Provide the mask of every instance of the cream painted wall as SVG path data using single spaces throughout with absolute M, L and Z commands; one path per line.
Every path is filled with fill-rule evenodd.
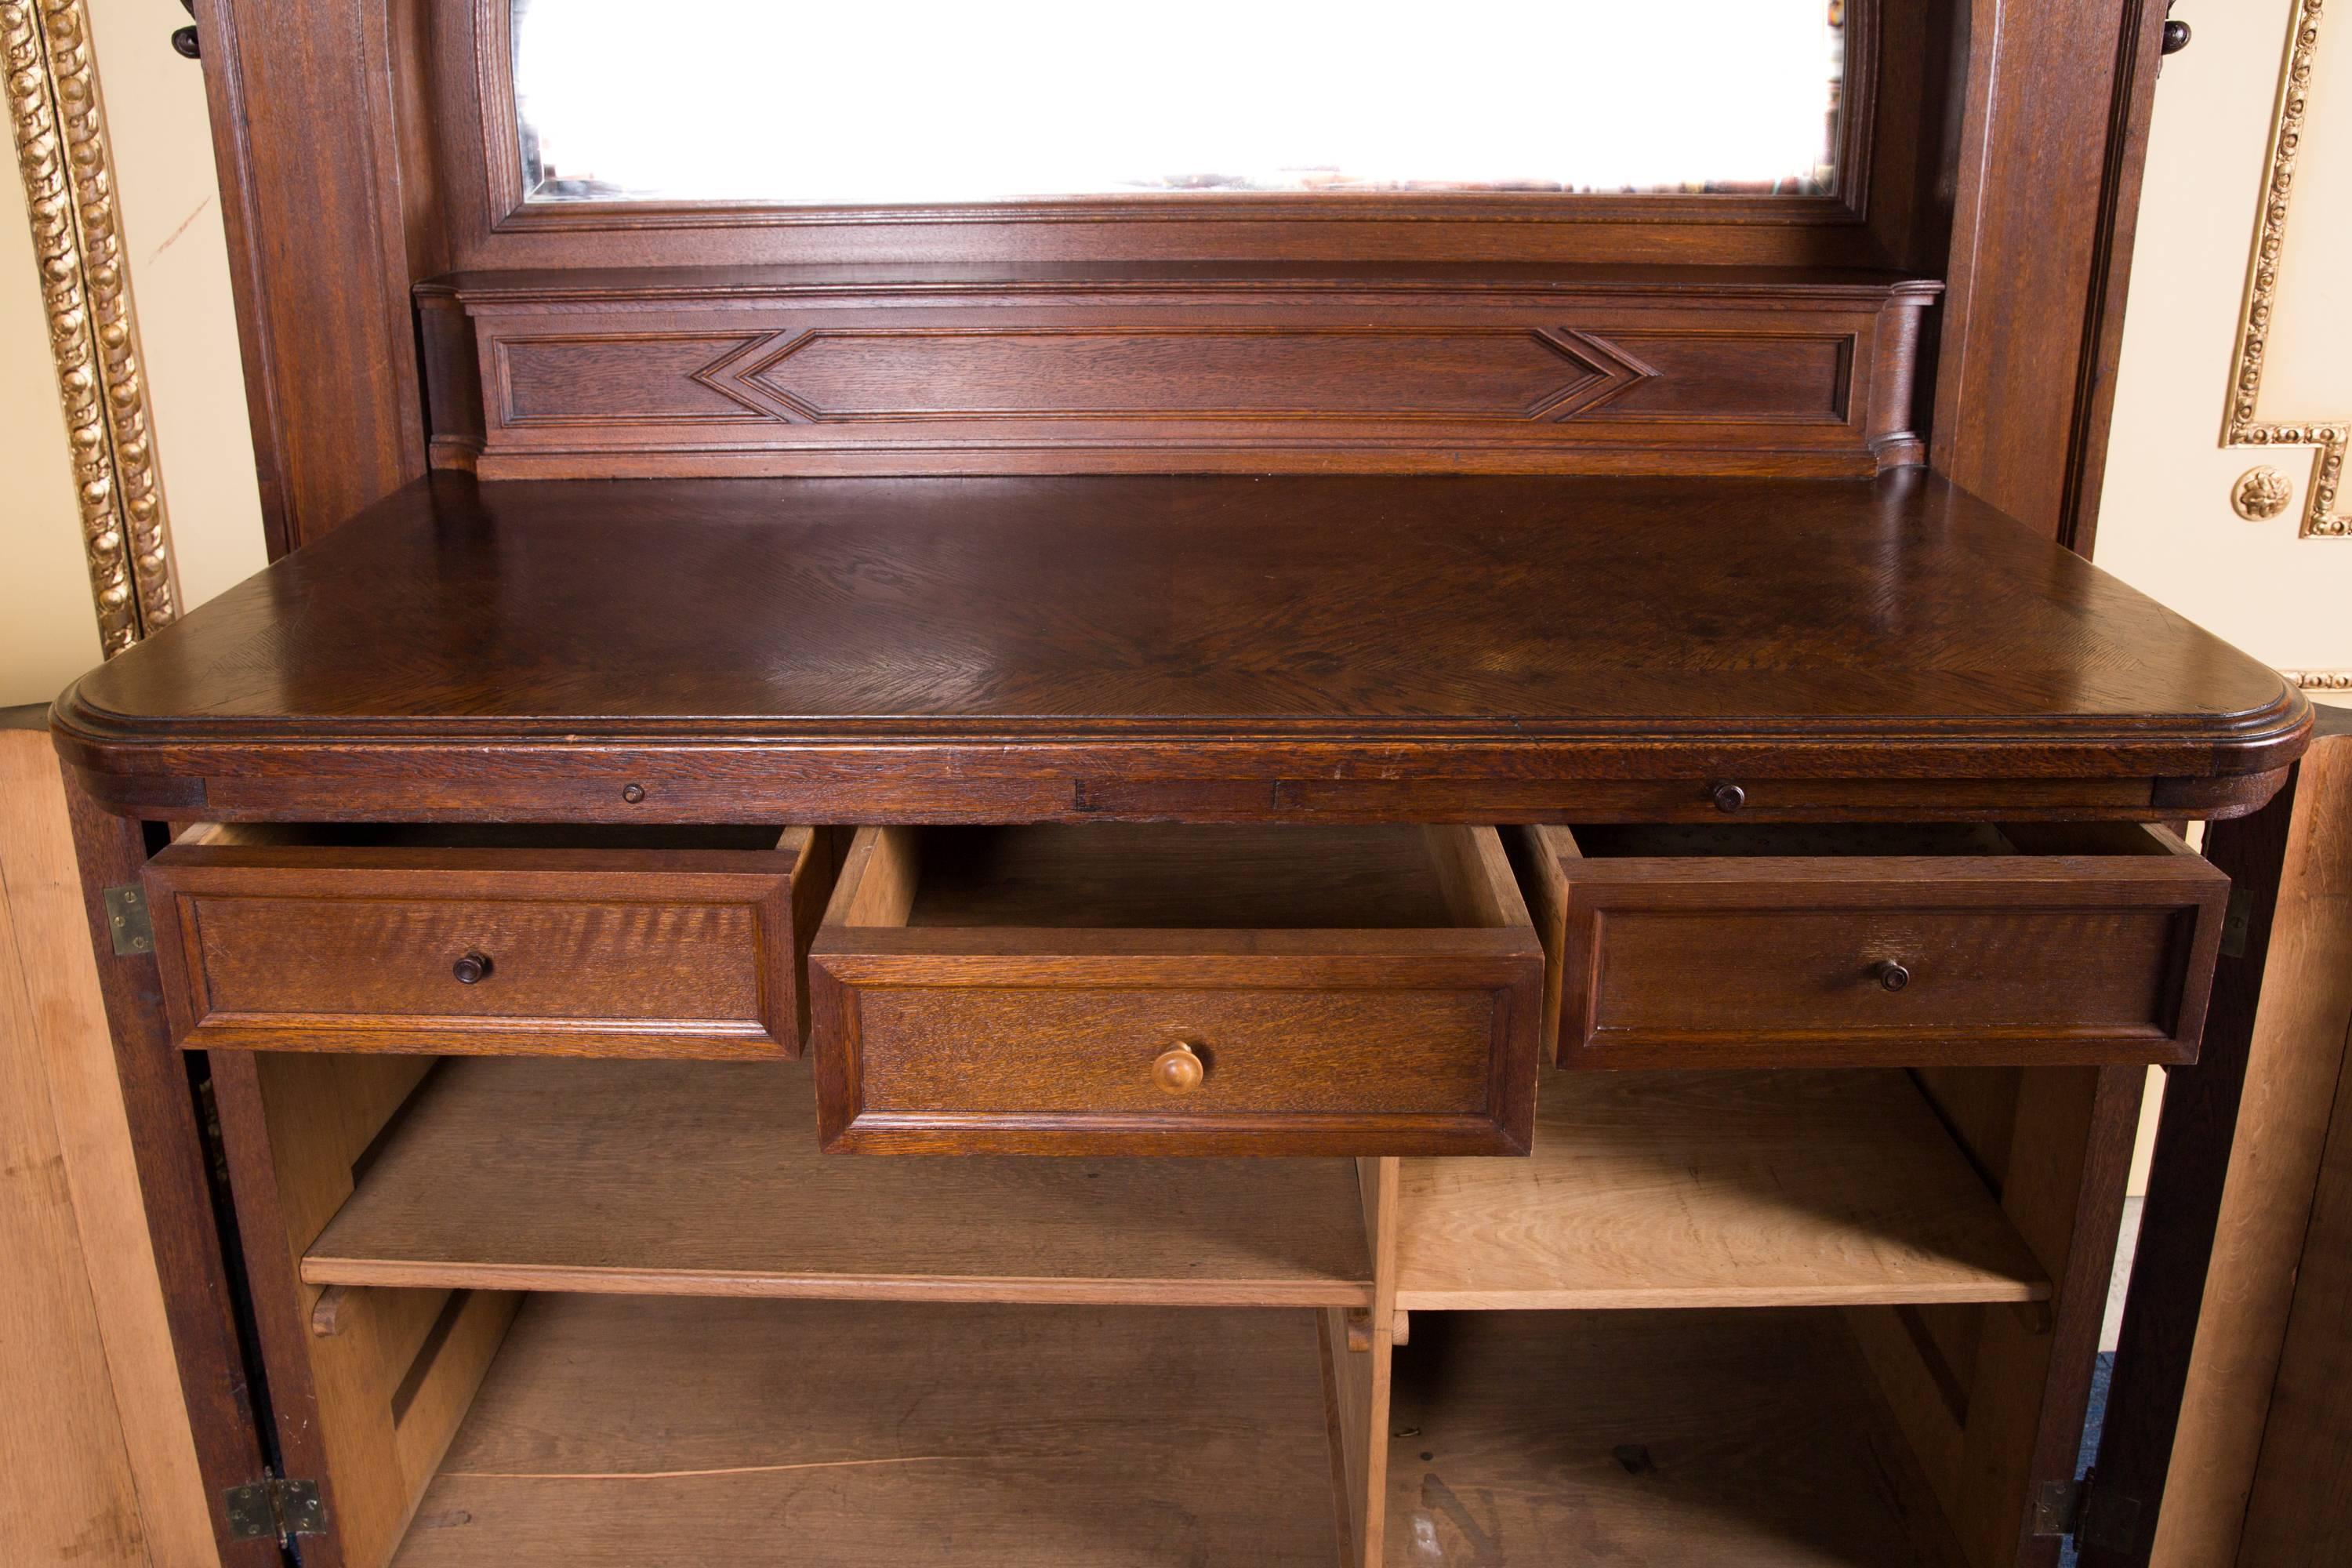
M 157 456 L 184 605 L 191 607 L 259 569 L 266 560 L 201 68 L 170 48 L 170 33 L 188 19 L 176 0 L 91 0 L 91 23 Z M 0 207 L 0 471 L 10 475 L 0 506 L 0 705 L 47 700 L 100 656 L 21 182 L 14 183 Z
M 11 195 L 0 198 L 0 473 L 7 477 L 0 488 L 0 706 L 50 700 L 79 670 L 97 661 L 101 651 L 79 537 L 79 513 L 23 185 L 11 180 Z
M 2312 470 L 2312 448 L 2222 448 L 2220 437 L 2294 0 L 2181 0 L 2175 13 L 2195 29 L 2190 47 L 2166 62 L 2157 98 L 2096 552 L 2098 563 L 2231 641 L 2283 668 L 2352 671 L 2352 540 L 2296 538 Z M 2352 421 L 2352 302 L 2344 258 L 2352 253 L 2352 16 L 2331 16 L 2324 32 L 2282 264 L 2280 294 L 2258 416 L 2266 421 Z M 2295 499 L 2284 515 L 2259 523 L 2240 519 L 2230 500 L 2241 474 L 2267 462 L 2293 479 Z
M 2174 13 L 2195 29 L 2190 47 L 2166 62 L 2156 101 L 2096 552 L 2098 563 L 2281 668 L 2352 671 L 2352 540 L 2296 538 L 2312 470 L 2312 448 L 2223 448 L 2221 438 L 2249 266 L 2268 174 L 2269 142 L 2296 0 L 2180 0 Z M 2342 258 L 2352 254 L 2352 17 L 2334 16 L 2324 33 L 2293 203 L 2259 416 L 2267 421 L 2352 420 L 2352 296 Z M 2289 475 L 2295 496 L 2285 514 L 2263 523 L 2241 520 L 2230 501 L 2240 475 L 2266 462 Z M 2129 1190 L 2145 1192 L 2162 1074 L 2152 1071 Z

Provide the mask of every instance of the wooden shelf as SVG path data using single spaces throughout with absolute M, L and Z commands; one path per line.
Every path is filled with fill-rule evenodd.
M 2052 1294 L 2047 1277 L 1905 1071 L 1853 1070 L 1548 1074 L 1540 1085 L 1534 1152 L 1528 1161 L 1405 1160 L 1401 1170 L 1397 1305 L 1406 1309 L 1631 1308 L 2039 1300 Z
M 1329 1445 L 1314 1316 L 1305 1312 L 1143 1313 L 1102 1309 L 697 1300 L 553 1295 L 527 1301 L 394 1558 L 394 1568 L 607 1568 L 718 1560 L 753 1568 L 899 1568 L 907 1563 L 1039 1568 L 1160 1568 L 1179 1563 L 1329 1566 L 1340 1559 Z
M 308 1251 L 301 1274 L 310 1284 L 530 1289 L 643 1294 L 1202 1305 L 1369 1305 L 1372 1278 L 1354 1163 L 1342 1160 L 865 1159 L 819 1154 L 810 1073 L 803 1064 L 465 1058 L 443 1063 L 371 1155 L 352 1196 Z
M 1798 1310 L 1567 1313 L 1447 1313 L 1415 1319 L 1411 1346 L 1396 1352 L 1385 1559 L 1394 1568 L 1448 1563 L 1506 1568 L 1958 1568 L 1962 1561 L 1929 1489 L 1882 1404 L 1838 1313 Z

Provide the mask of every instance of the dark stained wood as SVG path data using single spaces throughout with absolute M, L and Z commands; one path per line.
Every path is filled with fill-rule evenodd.
M 2045 1068 L 2025 1075 L 2008 1169 L 2001 1176 L 2003 1206 L 2053 1278 L 2055 1310 L 2047 1323 L 1989 1318 L 1983 1329 L 1969 1399 L 1969 1444 L 1965 1457 L 1972 1505 L 1961 1526 L 1985 1561 L 2014 1560 L 2023 1568 L 2058 1568 L 2059 1542 L 2044 1534 L 2035 1514 L 2041 1489 L 2075 1478 L 2124 1202 L 2145 1071 L 2136 1066 L 2108 1065 L 2094 1068 Z
M 1967 1562 L 1835 1313 L 1788 1309 L 1614 1312 L 1415 1312 L 1411 1347 L 1397 1350 L 1389 1480 L 1388 1564 L 1475 1563 L 1483 1568 L 1707 1568 L 1734 1563 L 1744 1568 L 1960 1568 Z
M 764 848 L 445 848 L 262 843 L 189 839 L 167 847 L 150 863 L 146 877 L 174 1036 L 187 1048 L 651 1056 L 798 1055 L 807 1018 L 800 961 L 831 888 L 830 835 L 792 827 Z
M 1545 264 L 1897 269 L 1919 277 L 1941 271 L 1958 99 L 1971 85 L 1950 58 L 1965 0 L 1849 0 L 1841 190 L 1831 197 L 1371 194 L 1300 197 L 1130 196 L 1100 201 L 922 209 L 693 208 L 656 204 L 520 205 L 502 0 L 396 0 L 380 7 L 328 0 L 291 16 L 239 0 L 205 0 L 201 33 L 227 218 L 267 511 L 277 552 L 320 534 L 423 465 L 422 404 L 438 419 L 458 410 L 418 359 L 406 301 L 412 284 L 455 266 L 498 268 L 799 264 L 842 268 L 909 259 L 1001 270 L 1059 259 L 1081 264 L 1387 260 L 1419 266 Z M 319 133 L 363 104 L 364 137 Z M 429 353 L 438 335 L 429 310 L 421 333 Z M 461 460 L 462 444 L 440 448 L 441 460 Z
M 1354 1166 L 1347 1161 L 989 1159 L 845 1161 L 819 1153 L 811 1073 L 799 1064 L 458 1060 L 442 1066 L 370 1156 L 362 1180 L 302 1260 L 305 1281 L 368 1287 L 556 1289 L 608 1293 L 1192 1306 L 1369 1306 L 1373 1279 Z
M 416 205 L 416 190 L 432 177 L 403 146 L 398 82 L 419 70 L 419 0 L 386 5 L 353 0 L 308 0 L 296 14 L 240 0 L 200 0 L 197 16 L 265 521 L 273 556 L 319 536 L 425 470 L 425 450 L 409 285 L 416 274 L 411 231 L 432 221 Z M 430 240 L 415 236 L 429 268 Z
M 393 1568 L 639 1568 L 722 1550 L 745 1568 L 895 1568 L 912 1562 L 957 1568 L 1162 1568 L 1171 1563 L 1330 1568 L 1339 1552 L 1315 1327 L 1307 1310 L 1177 1310 L 536 1296 L 528 1304 L 397 1554 Z
M 2087 553 L 2095 532 L 2148 121 L 2152 113 L 2165 0 L 1971 0 L 1966 100 L 1936 398 L 1932 460 L 1938 472 L 2049 536 Z
M 1566 827 L 1524 828 L 1518 852 L 1556 973 L 1558 1060 L 1580 1068 L 2011 1064 L 2194 1060 L 2220 944 L 2229 880 L 2164 828 L 2095 825 L 2018 829 L 2020 847 L 1990 831 L 1918 832 L 1756 828 L 1596 830 L 1588 847 Z
M 1453 924 L 1445 883 L 1423 830 L 1408 825 L 1339 827 L 1280 825 L 1195 831 L 1108 823 L 1066 826 L 945 831 L 920 836 L 919 873 L 904 923 L 915 927 L 1036 927 L 1085 930 L 1131 928 L 1305 930 L 1342 928 L 1404 930 Z
M 257 1396 L 237 1328 L 224 1215 L 215 1211 L 208 1150 L 188 1059 L 173 1048 L 152 956 L 114 953 L 102 894 L 107 887 L 136 886 L 147 857 L 142 824 L 104 814 L 81 792 L 68 769 L 66 788 L 103 1001 L 111 1029 L 142 1199 L 197 1460 L 223 1568 L 282 1568 L 275 1542 L 231 1539 L 223 1499 L 228 1489 L 255 1483 L 267 1475 L 267 1456 L 257 1421 Z
M 58 710 L 69 761 L 151 779 L 214 816 L 835 821 L 1376 816 L 1472 821 L 1675 816 L 1714 820 L 1713 783 L 1737 779 L 1751 816 L 2159 816 L 2158 781 L 2232 779 L 2216 813 L 2245 809 L 2304 742 L 2309 705 L 2276 674 L 1941 481 L 1912 470 L 1871 483 L 1432 478 L 756 480 L 483 485 L 445 474 L 214 601 L 81 681 Z
M 1921 320 L 1939 286 L 1896 276 L 1743 269 L 1290 268 L 1181 267 L 668 268 L 459 274 L 420 286 L 438 462 L 496 479 L 533 477 L 1217 470 L 1680 472 L 1860 477 L 1924 460 L 1925 442 L 1912 428 Z
M 828 1151 L 892 1153 L 1525 1153 L 1532 1121 L 1542 953 L 1492 828 L 1160 828 L 1143 833 L 1044 827 L 1014 831 L 1055 840 L 1044 851 L 949 849 L 949 896 L 928 909 L 922 892 L 934 840 L 953 843 L 971 830 L 864 828 L 852 847 L 808 966 L 820 1136 Z M 1401 927 L 1381 889 L 1412 878 L 1439 888 L 1427 927 Z M 1012 898 L 999 910 L 967 869 L 973 858 L 1013 864 Z M 1163 900 L 1119 885 L 1150 879 L 1181 858 L 1192 861 Z M 1250 883 L 1320 888 L 1320 897 L 1274 894 L 1263 917 L 1250 910 Z M 1206 1070 L 1168 1074 L 1161 1058 L 1181 1044 Z M 1128 846 L 1157 837 L 1153 853 L 1130 857 Z
M 1710 821 L 1723 783 L 1753 821 L 2158 819 L 2252 813 L 2284 779 L 2308 721 L 2277 678 L 2047 544 L 2088 546 L 2152 69 L 2154 0 L 1849 0 L 1847 182 L 1835 198 L 1156 198 L 910 213 L 519 206 L 498 0 L 205 0 L 205 55 L 274 553 L 320 536 L 425 465 L 545 461 L 551 475 L 617 471 L 645 433 L 551 426 L 738 395 L 754 442 L 866 441 L 793 462 L 979 468 L 919 448 L 958 421 L 1006 468 L 1528 467 L 1567 461 L 1734 469 L 1910 462 L 1922 430 L 1948 481 L 1194 479 L 417 487 L 96 675 L 59 711 L 100 856 L 88 889 L 137 877 L 142 816 L 182 821 Z M 1035 1562 L 1328 1560 L 1312 1446 L 1283 1447 L 1310 1346 L 1270 1352 L 1210 1314 L 1131 1314 L 1054 1336 L 1028 1307 L 877 1337 L 871 1312 L 604 1300 L 542 1301 L 555 1328 L 471 1429 L 503 1474 L 446 1473 L 406 1548 L 416 1562 L 636 1563 L 677 1553 L 680 1516 L 720 1521 L 688 1549 L 915 1560 L 953 1527 L 976 1557 Z M 2006 1076 L 2001 1204 L 2058 1292 L 2046 1324 L 1995 1308 L 1920 1328 L 1965 1375 L 1966 1428 L 1937 1461 L 1972 1559 L 2040 1568 L 2056 1543 L 2024 1536 L 2033 1489 L 2071 1474 L 2137 1075 L 2116 1066 Z M 1917 1563 L 1924 1509 L 1848 1358 L 1798 1348 L 1806 1377 L 1763 1390 L 1778 1446 L 1739 1468 L 1594 1459 L 1592 1497 L 1727 1499 L 1736 1521 L 1795 1519 L 1762 1543 Z M 333 1075 L 421 1071 L 419 1058 L 225 1054 L 238 1179 L 272 1366 L 356 1365 L 375 1330 L 312 1338 L 291 1261 L 354 1157 Z M 290 1376 L 277 1418 L 289 1465 L 407 1426 L 400 1462 L 329 1456 L 337 1522 L 303 1560 L 383 1555 L 502 1319 L 486 1289 L 417 1378 Z M 781 263 L 930 336 L 814 340 L 775 394 L 642 337 L 651 319 L 726 321 L 720 299 L 623 301 L 651 272 Z M 203 1171 L 156 990 L 108 981 L 160 1247 L 204 1249 Z M 1535 388 L 1524 355 L 1590 323 L 1531 310 L 1605 297 L 1619 351 L 1641 355 L 1628 300 L 1654 300 L 1669 339 L 1720 325 L 1748 339 L 1705 358 L 1653 340 L 1653 377 L 1619 387 Z M 1085 293 L 1101 338 L 945 343 L 938 279 L 877 277 L 872 264 L 946 268 L 1016 312 Z M 1788 1346 L 1748 1332 L 1727 1364 L 1678 1359 L 1668 1322 L 1657 1369 L 1621 1353 L 1572 1392 L 1663 1370 L 1714 1436 Z M 1378 1282 L 1363 1367 L 1335 1307 L 1320 1327 L 1333 1403 L 1385 1442 L 1392 1278 Z M 217 1261 L 166 1271 L 190 1378 L 230 1365 Z M 1671 1562 L 1724 1515 L 1635 1508 L 1633 1542 Z M 1948 280 L 1939 365 L 1903 339 L 1917 301 L 1890 282 Z M 1137 369 L 1183 309 L 1203 375 L 1185 384 Z M 440 1293 L 379 1290 L 362 1316 L 433 1335 Z M 1520 314 L 1491 342 L 1428 302 L 1507 297 Z M 515 347 L 530 310 L 575 315 L 602 342 Z M 1840 425 L 1819 419 L 1830 329 L 1852 337 Z M 1414 284 L 1335 297 L 1311 278 L 1384 266 Z M 1645 284 L 1529 278 L 1521 264 L 1649 269 Z M 1040 1363 L 1077 1371 L 1082 1397 L 1032 1413 Z M 467 307 L 504 321 L 488 405 Z M 647 59 L 690 70 L 694 47 L 653 24 Z M 1170 445 L 1206 415 L 1229 416 L 1231 447 Z M 1503 445 L 1410 439 L 1427 414 Z M 1003 930 L 915 925 L 889 937 L 983 942 Z M 1336 1469 L 1379 1494 L 1380 1458 L 1342 1448 Z M 459 268 L 500 274 L 460 295 L 415 285 Z M 1542 1451 L 1515 1500 L 1553 1504 Z M 320 1114 L 268 1110 L 273 1074 Z M 1801 337 L 1758 342 L 1769 300 Z M 1525 417 L 1614 390 L 1567 424 Z M 1246 303 L 1287 336 L 1236 337 Z M 1067 1447 L 1070 1407 L 1110 1452 Z M 991 1461 L 1044 1430 L 1065 1447 Z M 774 462 L 702 449 L 661 463 Z M 1521 1398 L 1528 1357 L 1494 1362 Z M 1364 1032 L 1335 1081 L 1362 1081 Z M 1859 323 L 1871 286 L 1895 318 Z M 1596 1543 L 1580 1512 L 1559 1552 Z

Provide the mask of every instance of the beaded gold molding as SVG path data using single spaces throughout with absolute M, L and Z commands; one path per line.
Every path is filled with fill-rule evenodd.
M 2266 183 L 2231 380 L 2223 441 L 2226 447 L 2314 446 L 2317 450 L 2300 532 L 2301 537 L 2352 538 L 2352 516 L 2336 510 L 2352 419 L 2267 425 L 2255 419 L 2258 395 L 2275 307 L 2282 255 L 2304 135 L 2326 0 L 2297 0 L 2289 55 L 2274 118 Z
M 157 477 L 107 138 L 84 0 L 0 0 L 0 54 L 68 430 L 87 560 L 104 652 L 110 658 L 176 617 L 177 588 L 163 495 Z
M 2285 670 L 2281 673 L 2302 689 L 2309 691 L 2352 692 L 2352 670 Z

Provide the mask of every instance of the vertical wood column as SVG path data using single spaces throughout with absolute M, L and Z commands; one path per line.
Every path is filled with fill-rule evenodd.
M 2053 1284 L 2053 1299 L 2041 1310 L 1992 1307 L 1897 1307 L 1854 1310 L 1847 1317 L 1901 1427 L 1911 1441 L 1969 1563 L 1979 1568 L 2053 1568 L 2061 1541 L 2039 1532 L 2036 1505 L 2042 1487 L 2072 1482 L 2123 1204 L 2143 1075 L 2137 1066 L 2023 1069 L 1921 1069 L 1916 1076 L 1999 1196 L 2003 1210 Z
M 409 302 L 409 227 L 427 222 L 413 194 L 404 195 L 394 26 L 411 8 L 383 0 L 289 0 L 264 6 L 243 0 L 196 0 L 266 529 L 273 558 L 319 535 L 425 470 L 425 439 L 414 321 Z
M 1360 1568 L 1381 1568 L 1384 1551 L 1384 1521 L 1392 1354 L 1394 1342 L 1400 1161 L 1393 1158 L 1359 1158 L 1357 1166 L 1374 1271 L 1374 1300 L 1367 1319 L 1350 1310 L 1326 1309 L 1320 1317 L 1331 1409 L 1334 1453 L 1348 1561 Z M 1351 1348 L 1351 1325 L 1355 1340 L 1363 1349 Z
M 1931 454 L 1932 466 L 1964 488 L 2083 553 L 2090 553 L 2104 470 L 2131 254 L 2160 54 L 2165 0 L 1974 0 L 1970 15 L 1968 112 L 1962 134 Z

